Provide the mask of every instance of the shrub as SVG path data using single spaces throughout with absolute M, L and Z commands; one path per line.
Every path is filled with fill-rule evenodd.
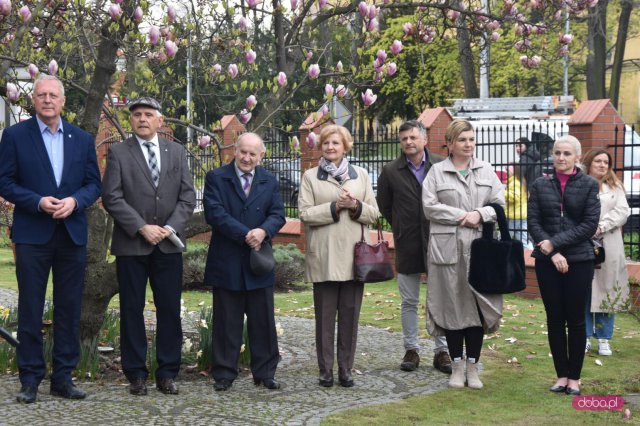
M 288 290 L 303 279 L 304 273 L 304 255 L 295 245 L 291 243 L 286 245 L 281 245 L 277 244 L 273 246 L 274 258 L 276 262 L 275 271 L 275 286 L 276 290 Z
M 204 275 L 209 245 L 207 244 L 196 244 L 190 243 L 189 246 L 188 251 L 183 254 L 183 288 L 186 290 L 203 290 Z

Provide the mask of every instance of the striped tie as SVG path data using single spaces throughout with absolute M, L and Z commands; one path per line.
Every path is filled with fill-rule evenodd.
M 154 184 L 157 188 L 159 179 L 159 172 L 156 155 L 153 149 L 152 150 L 153 144 L 148 141 L 143 144 L 147 148 L 148 156 L 148 164 Z
M 249 195 L 251 182 L 250 182 L 252 175 L 249 173 L 244 173 L 242 176 L 244 180 L 243 186 L 243 190 L 246 196 L 248 196 Z

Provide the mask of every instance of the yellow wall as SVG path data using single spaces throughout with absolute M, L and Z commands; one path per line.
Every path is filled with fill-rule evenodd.
M 618 111 L 621 115 L 625 123 L 640 125 L 640 36 L 636 36 L 627 40 L 625 51 L 625 61 L 623 66 L 618 107 Z

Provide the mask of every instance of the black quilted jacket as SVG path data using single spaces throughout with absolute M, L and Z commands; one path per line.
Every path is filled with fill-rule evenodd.
M 594 259 L 593 249 L 590 240 L 597 228 L 600 214 L 600 206 L 598 184 L 596 180 L 578 169 L 577 173 L 569 178 L 562 197 L 560 183 L 555 174 L 536 180 L 530 189 L 530 195 L 528 203 L 528 231 L 536 243 L 548 239 L 554 245 L 554 252 L 545 257 L 536 246 L 532 256 L 537 259 L 549 258 L 558 251 L 570 262 L 588 261 Z

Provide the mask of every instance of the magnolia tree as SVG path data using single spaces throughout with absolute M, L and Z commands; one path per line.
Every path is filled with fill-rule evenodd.
M 124 136 L 128 124 L 122 107 L 112 103 L 114 93 L 131 99 L 141 95 L 153 95 L 161 101 L 168 122 L 196 130 L 193 148 L 219 143 L 212 131 L 223 114 L 234 114 L 252 130 L 260 132 L 266 125 L 297 126 L 305 116 L 338 97 L 353 109 L 366 110 L 385 100 L 379 88 L 396 77 L 405 63 L 397 59 L 406 45 L 435 45 L 455 39 L 458 43 L 465 87 L 476 85 L 477 47 L 496 42 L 507 28 L 518 35 L 512 47 L 520 53 L 520 66 L 527 68 L 539 67 L 549 56 L 566 55 L 573 37 L 562 32 L 564 10 L 572 16 L 582 15 L 596 0 L 526 1 L 498 0 L 487 10 L 476 0 L 449 0 L 429 2 L 395 1 L 274 0 L 270 1 L 252 0 L 163 2 L 155 0 L 114 1 L 88 0 L 0 0 L 0 94 L 31 112 L 33 107 L 18 69 L 26 70 L 29 80 L 41 73 L 57 75 L 64 81 L 68 91 L 65 118 L 96 134 L 103 116 Z M 98 206 L 90 211 L 89 261 L 82 319 L 82 338 L 89 342 L 98 330 L 108 303 L 117 290 L 113 265 L 106 262 L 110 225 L 107 215 Z M 388 18 L 401 19 L 403 32 L 383 45 L 377 45 Z M 291 140 L 294 150 L 299 142 L 315 144 L 314 137 L 306 141 Z M 192 91 L 191 105 L 186 105 L 187 84 Z M 202 220 L 192 231 L 204 229 Z M 550 44 L 549 33 L 557 35 Z

